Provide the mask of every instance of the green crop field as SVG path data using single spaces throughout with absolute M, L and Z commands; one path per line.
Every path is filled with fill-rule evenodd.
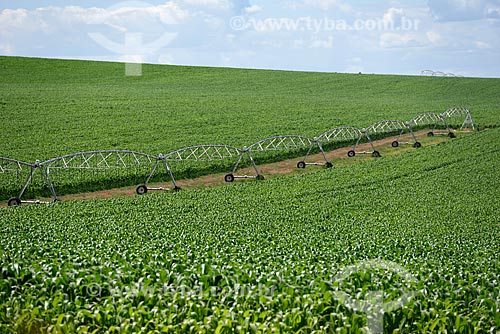
M 400 298 L 403 291 L 410 290 L 412 298 L 399 307 L 383 315 L 384 333 L 497 333 L 500 328 L 500 209 L 498 191 L 500 185 L 498 129 L 491 129 L 409 153 L 368 161 L 361 164 L 290 177 L 168 194 L 163 193 L 122 199 L 61 203 L 45 206 L 28 206 L 0 210 L 0 248 L 2 255 L 0 295 L 0 332 L 10 333 L 42 331 L 56 333 L 140 333 L 178 332 L 189 333 L 259 333 L 270 332 L 303 333 L 360 333 L 368 327 L 365 313 L 353 310 L 335 296 L 340 290 L 358 299 L 366 299 L 370 290 L 384 290 L 383 301 Z M 363 269 L 338 281 L 338 273 L 347 267 L 371 259 L 393 263 L 405 268 L 406 276 L 383 266 Z
M 471 109 L 477 123 L 483 126 L 500 125 L 500 79 L 444 78 L 314 73 L 144 65 L 142 77 L 125 77 L 123 64 L 95 62 L 0 57 L 0 131 L 1 155 L 30 162 L 52 158 L 73 152 L 103 149 L 127 149 L 154 154 L 165 153 L 187 146 L 203 144 L 226 144 L 241 147 L 273 135 L 300 135 L 314 137 L 331 128 L 344 125 L 364 127 L 382 119 L 401 119 L 405 121 L 421 113 L 431 111 L 441 113 L 451 107 L 463 105 Z
M 25 206 L 0 209 L 0 333 L 368 333 L 383 324 L 383 333 L 500 333 L 500 169 L 499 126 L 500 79 L 444 78 L 309 73 L 144 65 L 142 77 L 125 77 L 123 64 L 0 57 L 0 156 L 33 162 L 77 151 L 101 149 L 127 149 L 157 154 L 196 144 L 223 143 L 240 147 L 272 135 L 293 134 L 313 137 L 335 126 L 348 125 L 363 127 L 383 119 L 404 119 L 429 111 L 440 113 L 459 104 L 470 108 L 475 121 L 482 130 L 405 153 L 322 170 L 314 169 L 299 175 L 177 192 L 152 193 L 144 196 Z M 86 179 L 75 178 L 73 192 L 85 189 Z M 103 188 L 111 186 L 109 182 L 96 175 Z M 16 189 L 10 185 L 0 184 L 2 191 Z M 117 175 L 125 181 L 131 175 Z
M 405 121 L 423 112 L 441 113 L 451 107 L 463 105 L 471 109 L 476 123 L 483 127 L 500 125 L 500 79 L 417 77 L 294 72 L 149 65 L 144 65 L 142 77 L 125 77 L 123 64 L 99 62 L 0 57 L 0 156 L 32 163 L 80 151 L 122 149 L 144 152 L 156 156 L 187 146 L 206 144 L 226 144 L 241 148 L 264 138 L 276 135 L 300 135 L 312 138 L 332 128 L 347 125 L 361 128 L 384 119 L 399 119 Z M 129 173 L 74 176 L 61 173 L 53 178 L 60 194 L 136 185 L 143 182 L 149 169 Z M 25 172 L 12 181 L 0 180 L 0 200 L 16 196 L 28 176 Z M 47 197 L 51 195 L 38 175 L 26 193 L 26 198 Z M 211 172 L 213 166 L 212 167 L 176 168 L 177 177 L 192 177 Z M 167 179 L 164 173 L 155 176 L 154 180 L 159 181 Z

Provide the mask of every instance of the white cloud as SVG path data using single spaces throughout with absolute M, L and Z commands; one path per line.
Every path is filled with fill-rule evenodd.
M 253 5 L 245 8 L 245 12 L 248 14 L 252 14 L 257 13 L 262 11 L 264 9 L 261 6 L 257 5 Z
M 338 9 L 345 12 L 350 12 L 352 9 L 350 5 L 343 2 L 344 1 L 338 0 L 304 0 L 304 4 L 309 7 L 316 8 L 326 11 L 332 9 Z
M 5 9 L 0 12 L 0 35 L 3 33 L 14 32 L 12 33 L 21 32 L 36 32 L 41 30 L 46 31 L 48 27 L 46 22 L 43 19 L 42 11 L 38 10 L 31 12 L 25 9 L 19 9 L 13 10 L 9 9 Z
M 380 46 L 383 48 L 392 48 L 413 47 L 420 46 L 423 44 L 418 41 L 418 37 L 414 34 L 403 34 L 387 33 L 383 33 L 380 38 Z
M 500 8 L 498 8 L 492 7 L 487 10 L 487 14 L 486 16 L 487 18 L 496 19 L 500 19 Z
M 185 4 L 194 8 L 206 11 L 214 10 L 230 12 L 237 13 L 244 12 L 245 8 L 251 7 L 249 0 L 180 0 Z
M 359 65 L 354 64 L 352 65 L 348 65 L 344 70 L 344 72 L 349 73 L 363 73 L 364 71 L 364 67 Z
M 161 64 L 175 64 L 175 57 L 171 55 L 160 55 L 160 57 L 158 59 L 158 63 Z
M 402 19 L 405 17 L 405 13 L 403 9 L 397 8 L 390 8 L 383 16 L 383 20 L 386 27 L 392 27 L 397 28 L 401 26 Z
M 498 0 L 428 0 L 428 6 L 433 15 L 440 21 L 462 21 L 477 20 L 488 17 L 495 18 L 497 9 L 498 11 Z
M 228 8 L 230 5 L 230 1 L 222 0 L 184 0 L 188 5 L 197 6 L 211 6 L 224 8 Z
M 28 17 L 28 11 L 25 9 L 17 9 L 13 10 L 9 9 L 4 9 L 0 14 L 0 26 L 5 27 L 5 26 L 14 27 L 22 27 L 25 23 Z
M 309 43 L 309 48 L 317 48 L 330 49 L 334 47 L 334 40 L 332 36 L 329 37 L 325 39 L 317 38 L 313 38 L 310 44 Z
M 477 41 L 475 42 L 476 48 L 481 49 L 490 49 L 493 47 L 490 44 L 482 41 Z
M 348 66 L 343 70 L 348 73 L 360 73 L 364 72 L 364 68 L 362 64 L 363 62 L 362 58 L 358 57 L 354 57 L 354 58 L 347 59 Z
M 101 13 L 95 15 L 89 18 L 86 23 L 103 23 L 113 27 L 120 27 L 128 32 L 145 31 L 160 31 L 165 28 L 164 25 L 178 24 L 183 22 L 188 19 L 190 15 L 189 11 L 180 7 L 175 3 L 170 1 L 165 4 L 154 6 L 136 7 L 132 6 L 105 9 L 104 20 Z
M 98 24 L 103 22 L 110 14 L 107 10 L 100 8 L 84 8 L 77 6 L 70 6 L 62 8 L 57 7 L 41 8 L 39 10 L 41 16 L 58 16 L 62 20 L 70 24 L 74 23 L 93 24 Z
M 0 50 L 2 54 L 7 55 L 13 55 L 15 52 L 15 50 L 11 44 L 8 44 L 0 43 Z
M 132 56 L 142 55 L 149 62 L 201 65 L 286 69 L 387 73 L 419 73 L 423 68 L 446 69 L 453 72 L 484 73 L 500 76 L 498 57 L 500 50 L 500 20 L 500 0 L 427 0 L 416 4 L 408 1 L 358 2 L 351 8 L 346 0 L 287 0 L 268 3 L 245 0 L 160 0 L 155 5 L 145 2 L 121 2 L 109 8 L 90 8 L 75 6 L 60 7 L 52 6 L 30 9 L 0 9 L 0 54 L 11 54 L 47 57 L 61 57 L 116 60 L 126 53 L 115 53 L 90 38 L 89 33 L 98 33 L 107 38 L 116 50 L 128 50 Z M 285 18 L 290 21 L 280 29 L 256 29 L 230 30 L 230 18 L 242 15 L 247 23 L 263 16 L 264 5 L 266 18 Z M 304 18 L 319 22 L 327 17 L 338 22 L 344 19 L 346 27 L 352 26 L 356 19 L 380 22 L 397 30 L 375 29 L 342 30 L 339 25 L 334 29 L 309 24 Z M 422 22 L 414 29 L 403 29 L 401 18 Z M 165 33 L 178 34 L 176 38 L 170 43 Z M 141 41 L 146 44 L 142 49 L 132 48 Z
M 442 38 L 440 34 L 438 32 L 432 31 L 428 31 L 426 34 L 427 39 L 433 44 L 437 45 L 441 43 L 442 42 Z
M 190 14 L 188 10 L 183 9 L 173 2 L 168 2 L 168 3 L 154 7 L 154 11 L 159 17 L 162 22 L 166 24 L 178 24 L 183 22 L 189 18 Z

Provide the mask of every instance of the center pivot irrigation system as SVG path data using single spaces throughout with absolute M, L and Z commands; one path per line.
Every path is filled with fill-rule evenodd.
M 414 130 L 429 129 L 428 136 L 446 135 L 451 138 L 455 137 L 451 124 L 457 128 L 472 130 L 476 129 L 470 111 L 463 107 L 454 107 L 441 114 L 429 112 L 418 115 L 407 122 L 396 120 L 386 120 L 375 123 L 364 129 L 347 126 L 333 128 L 312 139 L 298 135 L 275 136 L 264 139 L 242 149 L 227 145 L 215 144 L 192 146 L 156 156 L 144 153 L 127 150 L 104 150 L 73 153 L 41 162 L 29 163 L 0 156 L 0 185 L 2 190 L 21 187 L 18 195 L 7 200 L 10 207 L 26 203 L 44 203 L 38 200 L 21 200 L 36 174 L 40 170 L 41 180 L 50 192 L 54 201 L 58 201 L 57 192 L 67 184 L 87 185 L 94 186 L 100 179 L 97 174 L 109 172 L 111 180 L 118 182 L 132 179 L 146 179 L 135 189 L 138 195 L 144 194 L 151 190 L 180 190 L 175 178 L 172 165 L 196 162 L 210 163 L 224 169 L 232 167 L 232 171 L 224 176 L 225 182 L 232 182 L 236 179 L 264 179 L 255 162 L 256 157 L 275 152 L 281 158 L 286 154 L 297 156 L 306 152 L 305 157 L 297 163 L 297 168 L 304 168 L 309 165 L 320 165 L 330 168 L 334 165 L 328 160 L 325 152 L 334 150 L 341 147 L 352 146 L 347 155 L 352 158 L 358 154 L 370 154 L 374 157 L 380 157 L 380 153 L 375 150 L 373 140 L 395 135 L 397 139 L 391 143 L 392 148 L 404 144 L 409 144 L 416 148 L 422 147 L 415 135 Z M 149 184 L 155 174 L 163 166 L 173 185 L 172 189 L 150 187 Z M 255 175 L 236 175 L 237 171 L 244 159 L 248 159 L 250 166 L 255 170 Z M 306 162 L 316 147 L 322 155 L 324 162 Z M 356 149 L 362 142 L 369 143 L 372 151 L 357 151 Z M 235 161 L 233 166 L 231 161 Z
M 121 173 L 124 177 L 130 177 L 133 173 L 134 169 L 150 169 L 150 166 L 158 159 L 151 155 L 143 153 L 125 150 L 103 150 L 97 151 L 79 152 L 55 158 L 42 162 L 37 160 L 35 164 L 30 164 L 6 158 L 0 158 L 0 173 L 8 173 L 17 175 L 19 179 L 23 174 L 27 174 L 27 178 L 18 196 L 9 199 L 8 205 L 11 206 L 19 205 L 23 203 L 45 203 L 40 201 L 33 201 L 21 200 L 33 178 L 37 170 L 39 170 L 42 178 L 47 187 L 50 191 L 54 202 L 58 200 L 56 189 L 58 184 L 53 181 L 54 177 L 61 173 L 68 174 L 81 183 L 90 182 L 95 179 L 96 173 L 108 170 L 113 170 L 118 177 Z M 75 171 L 79 175 L 70 175 Z M 123 173 L 115 172 L 122 169 Z
M 153 188 L 148 186 L 148 184 L 158 168 L 160 164 L 164 165 L 173 185 L 173 190 L 177 191 L 181 189 L 177 184 L 170 164 L 177 162 L 207 162 L 220 161 L 230 159 L 241 158 L 242 152 L 236 147 L 225 145 L 211 145 L 204 145 L 192 146 L 180 149 L 167 154 L 168 155 L 160 155 L 157 161 L 148 176 L 144 184 L 137 186 L 136 190 L 137 194 L 141 195 L 146 193 L 150 190 L 170 190 L 167 188 Z
M 259 172 L 253 156 L 259 152 L 278 151 L 288 151 L 310 149 L 312 145 L 311 139 L 301 136 L 287 135 L 285 136 L 275 136 L 264 139 L 257 142 L 248 147 L 244 147 L 233 169 L 232 173 L 225 175 L 225 182 L 232 182 L 237 178 L 243 179 L 248 178 L 255 178 L 261 180 L 265 177 Z M 246 176 L 248 175 L 240 176 L 234 175 L 245 154 L 250 161 L 252 166 L 256 173 L 256 176 Z
M 357 128 L 348 126 L 341 127 L 335 128 L 325 132 L 319 136 L 313 139 L 313 145 L 311 145 L 303 160 L 298 162 L 297 165 L 298 168 L 304 168 L 309 165 L 323 165 L 329 168 L 333 167 L 332 163 L 327 159 L 324 147 L 326 145 L 335 145 L 335 142 L 340 147 L 346 144 L 353 143 L 353 150 L 354 150 L 362 136 L 362 131 Z M 306 162 L 313 149 L 314 149 L 315 144 L 319 149 L 325 162 L 324 163 L 318 162 L 311 162 L 313 163 Z
M 421 73 L 422 76 L 426 76 L 443 77 L 465 77 L 461 75 L 457 75 L 453 73 L 446 73 L 441 71 L 427 70 L 422 70 Z

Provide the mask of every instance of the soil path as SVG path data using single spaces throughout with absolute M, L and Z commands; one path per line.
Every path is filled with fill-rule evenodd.
M 321 168 L 325 168 L 323 156 L 319 153 L 308 157 L 306 162 L 311 163 L 318 162 L 317 166 L 309 165 L 304 169 L 297 169 L 297 162 L 302 160 L 303 158 L 290 159 L 272 163 L 257 166 L 261 174 L 267 179 L 286 174 L 297 175 L 308 173 L 315 171 Z M 131 196 L 136 196 L 135 187 L 121 188 L 85 193 L 67 195 L 58 197 L 62 201 L 69 201 L 113 198 Z M 352 158 L 347 157 L 347 153 L 353 147 L 344 147 L 330 152 L 326 152 L 327 159 L 336 167 L 362 163 L 374 159 L 371 154 L 358 154 Z M 192 179 L 178 180 L 177 183 L 183 190 L 195 188 L 214 186 L 222 186 L 227 184 L 224 180 L 224 174 L 211 174 Z M 397 139 L 397 137 L 389 137 L 373 142 L 375 149 L 381 153 L 382 157 L 398 154 L 402 154 L 409 151 L 415 150 L 412 145 L 401 145 L 396 148 L 391 147 L 391 143 Z M 439 143 L 450 140 L 447 136 L 442 136 L 426 137 L 427 131 L 423 130 L 415 133 L 423 148 L 439 144 Z M 255 176 L 255 172 L 252 167 L 239 169 L 237 174 Z M 371 147 L 369 143 L 360 144 L 356 149 L 357 152 L 367 151 L 371 152 Z M 169 183 L 159 183 L 149 184 L 150 187 L 159 188 L 171 188 L 173 184 Z M 241 180 L 238 179 L 234 182 L 256 182 L 253 179 Z M 405 141 L 412 142 L 410 136 L 399 139 Z M 52 199 L 40 199 L 41 202 L 50 202 Z M 0 207 L 6 207 L 5 203 L 1 203 Z

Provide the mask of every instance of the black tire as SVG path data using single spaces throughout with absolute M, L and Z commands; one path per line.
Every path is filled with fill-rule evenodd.
M 397 141 L 393 141 L 391 144 L 391 145 L 393 148 L 397 148 L 399 146 L 399 142 Z
M 429 137 L 433 137 L 434 135 L 435 134 L 431 131 L 432 132 L 428 132 L 427 135 Z
M 148 189 L 146 185 L 140 185 L 136 187 L 136 192 L 138 195 L 142 195 L 147 193 L 148 191 Z
M 8 204 L 9 208 L 11 206 L 17 206 L 21 204 L 21 200 L 19 198 L 15 197 L 8 199 Z
M 233 174 L 226 174 L 224 177 L 224 181 L 230 183 L 234 182 L 234 178 L 235 179 Z
M 449 132 L 448 134 L 449 138 L 456 138 L 456 136 L 453 132 Z
M 420 142 L 419 143 L 418 141 L 414 143 L 413 146 L 415 148 L 420 148 L 422 146 Z
M 348 157 L 354 157 L 356 154 L 357 153 L 353 150 L 351 150 L 347 153 Z
M 259 180 L 263 180 L 266 178 L 262 175 L 260 174 L 258 175 L 257 175 L 256 179 Z
M 306 167 L 306 165 L 304 161 L 299 161 L 297 164 L 297 168 L 301 169 L 305 169 Z
M 334 165 L 330 162 L 327 162 L 326 164 L 326 168 L 332 168 L 333 166 Z
M 372 156 L 376 158 L 381 157 L 380 153 L 377 151 L 373 151 Z

